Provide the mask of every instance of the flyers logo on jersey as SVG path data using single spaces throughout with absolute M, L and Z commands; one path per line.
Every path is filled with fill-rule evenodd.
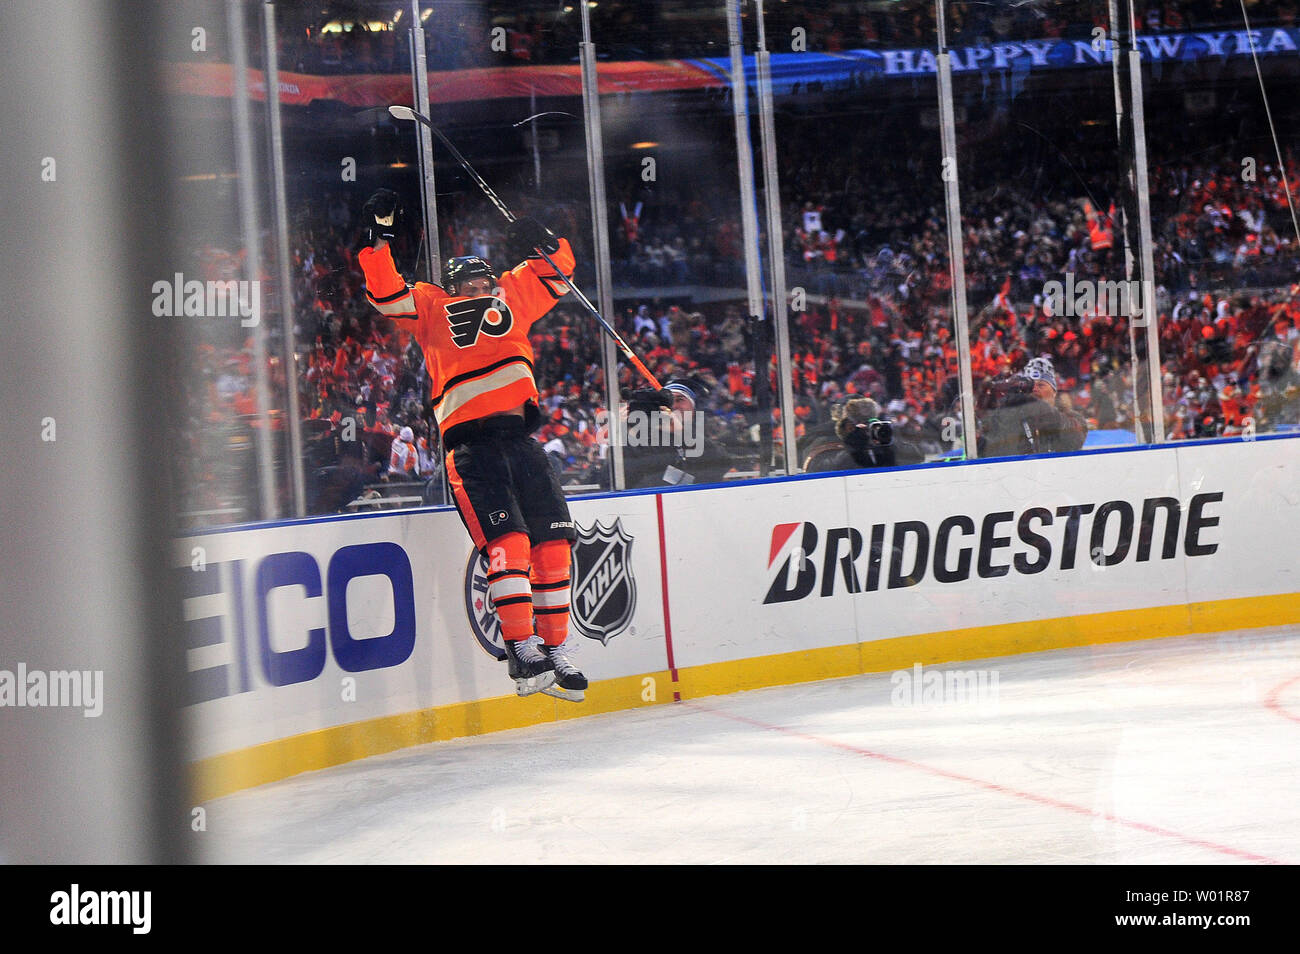
M 500 298 L 491 295 L 448 303 L 444 307 L 449 324 L 453 343 L 460 348 L 471 348 L 478 340 L 480 333 L 495 337 L 501 337 L 508 333 L 513 325 L 513 317 L 507 304 Z

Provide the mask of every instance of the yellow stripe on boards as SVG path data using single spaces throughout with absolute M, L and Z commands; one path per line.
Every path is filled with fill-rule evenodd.
M 1300 592 L 975 627 L 679 668 L 675 684 L 668 670 L 593 682 L 583 703 L 575 703 L 539 694 L 524 698 L 505 696 L 452 704 L 313 731 L 198 761 L 192 765 L 195 798 L 201 801 L 308 772 L 411 746 L 670 702 L 676 689 L 686 699 L 770 687 L 936 664 L 1103 644 L 1299 624 Z
M 909 668 L 917 663 L 933 664 L 1030 653 L 1047 650 L 1184 635 L 1202 631 L 1192 628 L 1187 605 L 1002 624 L 883 639 L 844 646 L 821 648 L 678 669 L 684 698 L 723 694 L 737 691 Z M 1244 628 L 1235 624 L 1218 628 Z
M 1195 633 L 1209 633 L 1240 629 L 1264 628 L 1291 624 L 1300 619 L 1300 593 L 1269 595 L 1190 604 L 1188 607 Z
M 562 700 L 539 693 L 523 698 L 512 695 L 447 705 L 316 730 L 197 761 L 190 768 L 195 800 L 203 801 L 289 777 L 412 746 L 641 707 L 673 701 L 668 671 L 598 681 L 590 685 L 581 704 Z
M 842 677 L 862 673 L 858 643 L 714 663 L 691 667 L 678 667 L 678 687 L 683 699 L 688 699 L 767 687 Z

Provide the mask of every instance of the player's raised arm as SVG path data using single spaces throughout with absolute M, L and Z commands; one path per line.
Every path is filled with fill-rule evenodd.
M 529 323 L 544 315 L 561 298 L 569 291 L 563 280 L 537 250 L 545 251 L 565 274 L 571 277 L 576 260 L 567 240 L 556 236 L 538 221 L 530 217 L 521 217 L 510 225 L 507 244 L 511 255 L 522 259 L 519 265 L 503 276 L 500 283 L 512 306 Z
M 398 195 L 390 190 L 380 189 L 369 198 L 363 207 L 362 224 L 368 244 L 357 256 L 364 273 L 367 299 L 385 317 L 400 320 L 416 320 L 418 316 L 414 295 L 396 269 L 388 242 L 395 237 L 401 214 L 401 209 Z

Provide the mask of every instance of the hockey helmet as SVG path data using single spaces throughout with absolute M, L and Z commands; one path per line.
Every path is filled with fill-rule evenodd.
M 442 284 L 443 288 L 450 291 L 453 286 L 457 286 L 463 281 L 486 276 L 496 283 L 497 277 L 490 265 L 484 260 L 477 256 L 457 256 L 449 259 L 444 263 L 442 273 Z

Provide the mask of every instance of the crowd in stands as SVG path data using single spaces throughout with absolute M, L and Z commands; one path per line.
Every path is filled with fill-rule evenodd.
M 427 60 L 431 71 L 508 65 L 576 62 L 581 30 L 575 3 L 450 2 L 438 4 L 425 26 Z M 870 48 L 933 47 L 936 36 L 934 0 L 901 0 L 886 7 L 844 2 L 767 3 L 766 26 L 770 50 L 780 52 L 801 29 L 801 49 L 825 52 Z M 602 56 L 616 61 L 727 56 L 724 3 L 649 3 L 606 0 L 591 10 L 593 35 Z M 325 9 L 299 28 L 282 31 L 279 53 L 281 70 L 313 74 L 406 72 L 410 66 L 407 21 L 390 17 L 401 7 L 394 1 L 391 9 L 376 7 L 385 29 L 372 29 L 349 8 Z M 1049 2 L 988 2 L 948 3 L 944 9 L 950 46 L 978 46 L 1024 39 L 1089 39 L 1097 25 L 1108 29 L 1108 5 L 1098 0 L 1053 0 Z M 1239 0 L 1159 0 L 1141 5 L 1138 28 L 1147 33 L 1243 27 Z M 1296 25 L 1297 0 L 1246 0 L 1252 27 Z
M 846 138 L 841 129 L 816 121 L 778 131 L 789 283 L 803 291 L 790 316 L 795 428 L 801 451 L 831 430 L 834 409 L 855 396 L 872 396 L 894 422 L 903 462 L 938 457 L 959 447 L 957 346 L 952 329 L 946 228 L 940 180 L 921 169 L 925 147 L 900 130 L 892 149 L 874 148 L 868 131 Z M 1300 259 L 1284 186 L 1300 194 L 1300 167 L 1290 155 L 1283 169 L 1262 159 L 1253 178 L 1242 177 L 1240 160 L 1229 150 L 1185 150 L 1172 133 L 1153 136 L 1151 192 L 1166 434 L 1175 439 L 1227 436 L 1300 427 Z M 1040 355 L 1051 356 L 1062 391 L 1095 431 L 1135 430 L 1133 355 L 1145 338 L 1117 308 L 1056 315 L 1044 284 L 1072 272 L 1078 279 L 1121 280 L 1123 256 L 1113 197 L 1100 182 L 1053 169 L 1038 182 L 983 157 L 976 142 L 963 169 L 963 205 L 972 365 L 976 388 Z M 438 481 L 439 453 L 421 352 L 408 333 L 379 318 L 364 298 L 354 225 L 360 191 L 306 198 L 295 226 L 294 292 L 303 354 L 298 383 L 307 432 L 307 471 L 333 477 L 347 451 L 362 451 L 343 476 L 349 489 L 366 483 Z M 741 293 L 715 303 L 693 297 L 692 286 L 742 287 L 738 212 L 733 191 L 711 188 L 704 178 L 680 188 L 622 195 L 610 208 L 617 285 L 652 288 L 638 299 L 620 301 L 612 320 L 661 380 L 687 379 L 700 396 L 711 442 L 726 449 L 740 474 L 759 470 L 761 427 L 770 423 L 777 448 L 785 421 L 761 407 L 763 383 L 755 379 L 754 328 L 746 319 Z M 603 342 L 597 325 L 576 307 L 564 302 L 534 328 L 533 340 L 545 421 L 538 435 L 566 485 L 608 486 Z M 193 465 L 202 475 L 231 464 L 229 420 L 253 413 L 248 345 L 203 352 L 192 421 L 209 423 L 205 447 L 193 447 Z M 441 217 L 443 255 L 479 254 L 500 267 L 504 238 L 499 216 L 475 194 Z M 592 257 L 585 210 L 561 201 L 533 207 L 522 197 L 520 211 L 537 215 L 571 238 L 580 262 Z M 237 277 L 239 260 L 208 249 L 204 277 Z M 419 243 L 409 233 L 394 245 L 398 265 L 410 276 Z M 619 365 L 623 392 L 641 386 L 630 367 Z M 1079 168 L 1105 167 L 1103 160 L 1073 153 Z M 284 394 L 284 368 L 272 365 L 273 390 Z M 653 252 L 686 247 L 681 258 Z M 767 392 L 779 392 L 773 368 Z

